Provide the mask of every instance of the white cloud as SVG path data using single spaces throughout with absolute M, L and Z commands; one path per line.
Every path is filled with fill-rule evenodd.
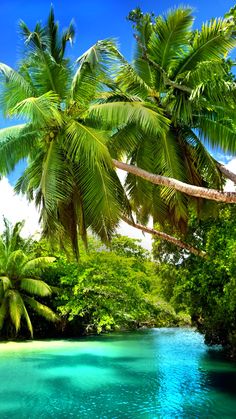
M 4 230 L 3 216 L 7 218 L 10 222 L 14 224 L 19 221 L 25 220 L 25 225 L 22 231 L 22 236 L 27 237 L 34 234 L 40 230 L 39 223 L 38 224 L 39 215 L 33 203 L 27 202 L 26 198 L 20 195 L 16 195 L 13 188 L 10 184 L 7 178 L 3 178 L 0 182 L 0 232 Z
M 129 225 L 122 221 L 119 226 L 117 233 L 121 235 L 128 236 L 128 237 L 141 240 L 141 245 L 146 249 L 151 251 L 152 247 L 152 237 L 151 235 L 147 233 L 143 233 L 143 232 Z M 126 176 L 128 174 L 124 171 L 119 169 L 117 169 L 117 173 L 122 184 L 124 185 Z M 152 227 L 151 223 L 149 223 L 149 226 Z
M 0 182 L 0 234 L 4 229 L 3 216 L 7 218 L 10 222 L 14 224 L 19 221 L 25 220 L 25 225 L 22 231 L 22 236 L 25 237 L 36 234 L 40 231 L 40 227 L 38 221 L 39 215 L 33 203 L 29 203 L 24 196 L 15 194 L 14 189 L 10 184 L 7 178 L 3 178 Z M 142 246 L 150 250 L 151 248 L 151 236 L 147 234 L 142 234 L 142 232 L 128 225 L 123 222 L 121 222 L 118 232 L 119 234 L 126 235 L 133 238 L 140 239 Z
M 226 168 L 234 173 L 236 173 L 236 158 L 233 158 L 230 162 L 225 165 Z M 228 192 L 235 192 L 236 190 L 235 186 L 233 182 L 229 180 L 227 180 L 226 183 L 225 188 L 224 190 Z
M 141 240 L 141 245 L 148 250 L 151 250 L 152 248 L 152 237 L 151 235 L 147 233 L 143 233 L 135 228 L 128 225 L 124 222 L 122 221 L 119 226 L 117 233 L 122 235 L 130 237 L 130 238 L 139 239 Z

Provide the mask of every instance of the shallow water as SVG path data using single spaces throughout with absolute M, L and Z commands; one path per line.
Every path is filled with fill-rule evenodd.
M 220 350 L 210 350 L 204 345 L 202 336 L 192 330 L 172 328 L 174 329 L 154 329 L 128 333 L 122 333 L 78 340 L 13 343 L 0 344 L 0 418 L 46 418 L 114 418 L 236 418 L 236 365 L 225 360 Z

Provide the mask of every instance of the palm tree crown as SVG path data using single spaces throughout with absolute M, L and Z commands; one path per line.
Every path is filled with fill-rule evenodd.
M 24 224 L 23 222 L 19 222 L 13 228 L 5 219 L 5 232 L 0 238 L 0 330 L 8 319 L 14 325 L 16 334 L 19 330 L 21 325 L 21 319 L 24 318 L 32 338 L 33 336 L 33 329 L 28 310 L 29 307 L 45 318 L 50 321 L 57 321 L 57 315 L 49 308 L 43 304 L 35 300 L 34 296 L 45 297 L 52 294 L 52 288 L 39 278 L 40 273 L 48 264 L 53 262 L 56 258 L 48 257 L 31 258 L 26 254 L 27 248 L 27 242 L 20 237 L 20 233 Z
M 24 124 L 14 126 L 0 131 L 0 172 L 7 175 L 21 158 L 28 158 L 28 166 L 16 185 L 16 190 L 27 194 L 29 199 L 34 199 L 40 210 L 44 234 L 59 239 L 63 247 L 70 241 L 77 259 L 79 253 L 77 237 L 78 229 L 86 244 L 86 232 L 89 227 L 104 240 L 108 240 L 119 222 L 120 215 L 124 208 L 128 208 L 128 203 L 118 177 L 112 167 L 112 160 L 107 147 L 107 137 L 97 125 L 97 121 L 89 118 L 88 109 L 96 91 L 101 82 L 98 78 L 99 57 L 106 67 L 108 58 L 105 46 L 99 44 L 99 54 L 92 48 L 78 60 L 79 69 L 73 74 L 73 68 L 64 57 L 66 43 L 73 38 L 74 30 L 72 25 L 60 36 L 52 9 L 47 24 L 43 27 L 38 23 L 32 33 L 22 21 L 21 27 L 25 41 L 26 49 L 23 61 L 16 71 L 4 64 L 0 64 L 0 70 L 4 77 L 4 86 L 1 103 L 7 117 L 18 117 L 25 120 Z M 105 71 L 100 70 L 101 78 L 105 76 Z
M 125 157 L 131 164 L 152 173 L 175 179 L 198 186 L 223 190 L 224 178 L 219 165 L 207 150 L 206 145 L 221 147 L 225 151 L 235 152 L 236 148 L 235 133 L 235 83 L 231 73 L 231 64 L 226 55 L 236 46 L 236 41 L 232 25 L 226 19 L 215 19 L 202 26 L 201 30 L 193 30 L 192 25 L 194 20 L 191 8 L 182 7 L 170 11 L 167 15 L 155 17 L 149 14 L 143 14 L 140 9 L 134 10 L 129 17 L 134 23 L 136 44 L 136 51 L 133 63 L 129 64 L 114 46 L 113 53 L 119 61 L 118 75 L 115 79 L 115 89 L 105 94 L 93 112 L 102 118 L 105 124 L 113 124 L 113 130 L 109 146 L 113 157 L 118 160 Z M 156 186 L 132 174 L 127 174 L 126 185 L 135 210 L 141 220 L 146 221 L 150 213 L 158 221 L 164 224 L 166 220 L 183 229 L 187 222 L 190 207 L 200 210 L 206 207 L 201 199 L 192 198 L 169 187 Z M 141 121 L 138 125 L 131 114 L 132 110 L 139 115 Z M 152 128 L 150 118 L 156 123 L 156 133 Z M 145 125 L 149 130 L 142 130 Z M 150 112 L 142 112 L 148 108 Z

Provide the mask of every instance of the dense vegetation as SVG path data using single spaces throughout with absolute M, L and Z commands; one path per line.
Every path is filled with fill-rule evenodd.
M 162 284 L 162 290 L 161 295 L 177 310 L 183 310 L 190 314 L 194 325 L 205 335 L 206 342 L 210 344 L 221 344 L 229 349 L 231 355 L 236 356 L 236 279 L 235 274 L 236 238 L 235 207 L 221 206 L 218 216 L 211 217 L 206 220 L 197 220 L 193 217 L 190 223 L 188 232 L 189 240 L 197 242 L 206 252 L 206 258 L 198 258 L 192 255 L 188 257 L 185 252 L 177 252 L 176 248 L 164 245 L 160 241 L 156 241 L 154 248 L 154 253 L 158 262 L 157 274 Z
M 235 153 L 236 124 L 234 63 L 228 56 L 236 44 L 236 12 L 234 8 L 222 19 L 213 19 L 198 30 L 193 29 L 194 15 L 189 7 L 181 7 L 157 17 L 137 9 L 130 13 L 129 20 L 133 22 L 136 50 L 132 64 L 128 63 L 112 40 L 99 41 L 77 59 L 78 68 L 65 55 L 67 43 L 74 40 L 74 28 L 72 24 L 61 34 L 52 9 L 45 25 L 38 23 L 32 32 L 24 22 L 20 23 L 25 50 L 16 70 L 0 63 L 1 82 L 0 105 L 6 117 L 23 119 L 24 123 L 0 130 L 0 175 L 8 175 L 20 160 L 27 159 L 27 165 L 15 188 L 17 192 L 23 193 L 39 207 L 43 236 L 50 239 L 50 245 L 44 241 L 24 243 L 18 233 L 20 224 L 4 233 L 0 242 L 0 325 L 3 337 L 34 335 L 38 337 L 60 335 L 77 336 L 83 333 L 147 326 L 175 325 L 188 322 L 188 314 L 210 343 L 222 343 L 233 351 L 236 345 L 235 316 L 235 210 L 218 202 L 236 203 L 236 194 L 223 191 L 227 177 L 236 182 L 236 177 L 209 153 L 206 143 L 225 152 Z M 124 238 L 113 238 L 120 220 L 144 230 L 151 216 L 155 228 L 148 230 L 163 241 L 156 238 L 153 263 L 137 244 Z M 85 254 L 79 240 L 89 249 L 88 229 L 102 241 L 92 239 L 91 253 Z M 114 168 L 120 168 L 128 173 L 123 186 Z M 38 315 L 54 321 L 50 328 Z M 27 313 L 31 307 L 37 312 Z
M 137 243 L 133 240 L 125 237 L 114 237 L 110 248 L 105 248 L 99 240 L 91 239 L 90 254 L 84 253 L 81 257 L 80 263 L 67 261 L 65 256 L 54 251 L 56 257 L 47 257 L 50 249 L 45 241 L 34 242 L 30 240 L 23 240 L 19 235 L 21 225 L 17 224 L 14 228 L 7 223 L 7 229 L 3 236 L 3 244 L 7 232 L 11 244 L 4 248 L 4 256 L 8 250 L 8 257 L 1 266 L 0 320 L 1 334 L 2 339 L 15 337 L 26 338 L 30 335 L 35 337 L 78 336 L 89 333 L 100 333 L 104 331 L 130 329 L 145 326 L 172 326 L 182 324 L 189 324 L 190 320 L 188 316 L 178 315 L 175 311 L 159 294 L 160 285 L 155 270 L 155 264 L 149 260 L 148 253 Z M 34 295 L 41 300 L 36 302 Z M 27 257 L 24 252 L 27 246 Z M 27 292 L 34 296 L 29 297 Z

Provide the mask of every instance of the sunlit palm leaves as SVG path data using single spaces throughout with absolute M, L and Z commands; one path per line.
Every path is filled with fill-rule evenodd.
M 224 181 L 215 161 L 209 154 L 205 147 L 206 142 L 212 146 L 219 146 L 225 151 L 235 152 L 236 135 L 235 122 L 235 84 L 229 72 L 230 68 L 225 60 L 228 53 L 235 47 L 236 43 L 231 27 L 226 20 L 216 19 L 202 26 L 201 30 L 192 30 L 193 20 L 192 9 L 180 7 L 171 11 L 165 15 L 155 18 L 149 14 L 143 15 L 140 9 L 132 12 L 129 17 L 135 22 L 136 52 L 133 64 L 127 63 L 120 53 L 113 48 L 113 52 L 121 62 L 117 79 L 117 97 L 124 95 L 125 101 L 118 103 L 113 91 L 106 96 L 107 104 L 95 105 L 94 109 L 105 122 L 115 121 L 116 129 L 112 134 L 109 147 L 115 158 L 125 158 L 133 164 L 150 172 L 167 176 L 192 184 L 220 189 L 223 187 Z M 127 178 L 127 185 L 132 201 L 134 210 L 144 222 L 151 213 L 156 221 L 167 221 L 184 229 L 188 218 L 189 204 L 201 208 L 201 200 L 191 199 L 180 193 L 168 188 L 161 188 L 150 184 L 129 174 Z M 137 106 L 137 119 L 131 116 L 126 124 L 120 110 L 129 115 L 129 108 Z M 149 127 L 143 122 L 142 116 L 149 105 L 156 118 L 148 119 Z M 160 125 L 164 117 L 169 120 L 169 124 Z M 150 120 L 156 126 L 156 130 L 150 129 Z
M 0 69 L 3 81 L 1 100 L 6 115 L 25 119 L 25 125 L 0 132 L 0 171 L 4 174 L 9 173 L 20 159 L 27 158 L 28 165 L 23 175 L 17 182 L 16 190 L 27 194 L 28 198 L 34 199 L 40 210 L 43 232 L 65 244 L 70 241 L 77 259 L 79 254 L 77 235 L 79 231 L 86 244 L 86 232 L 89 227 L 104 240 L 109 239 L 123 213 L 130 215 L 131 210 L 123 188 L 112 167 L 112 157 L 123 158 L 148 171 L 200 186 L 222 188 L 223 180 L 215 161 L 211 157 L 204 146 L 205 139 L 213 146 L 219 145 L 225 150 L 235 151 L 235 85 L 230 74 L 230 67 L 224 58 L 236 44 L 231 25 L 225 20 L 213 20 L 203 26 L 201 30 L 192 30 L 193 18 L 191 9 L 182 7 L 156 18 L 140 11 L 132 13 L 137 44 L 134 62 L 129 64 L 118 50 L 114 42 L 107 40 L 98 42 L 77 59 L 78 69 L 74 69 L 64 57 L 66 43 L 73 40 L 74 29 L 72 24 L 62 35 L 51 11 L 46 25 L 37 24 L 33 32 L 21 21 L 21 28 L 25 42 L 25 54 L 17 72 L 2 63 Z M 128 174 L 126 185 L 134 210 L 142 220 L 147 220 L 150 214 L 158 221 L 169 221 L 183 229 L 187 224 L 189 206 L 197 202 L 172 189 L 150 185 L 145 181 Z M 200 199 L 196 206 L 200 209 Z
M 79 254 L 77 235 L 79 231 L 86 244 L 86 232 L 89 227 L 104 240 L 108 240 L 115 229 L 123 211 L 129 212 L 129 205 L 119 180 L 113 171 L 111 157 L 107 147 L 108 136 L 98 127 L 103 116 L 95 115 L 90 108 L 91 100 L 95 101 L 95 95 L 109 79 L 112 84 L 112 79 L 108 77 L 107 71 L 111 61 L 108 45 L 111 49 L 113 44 L 109 41 L 100 42 L 89 50 L 78 59 L 78 69 L 72 78 L 73 70 L 64 57 L 66 42 L 73 39 L 73 25 L 60 36 L 52 9 L 46 27 L 38 23 L 32 33 L 22 21 L 21 26 L 25 40 L 25 56 L 17 72 L 4 65 L 0 66 L 4 84 L 1 101 L 7 102 L 5 113 L 9 116 L 22 118 L 27 124 L 0 131 L 0 169 L 3 174 L 9 173 L 20 159 L 26 158 L 28 163 L 26 170 L 16 185 L 16 191 L 27 194 L 29 199 L 34 199 L 39 209 L 44 233 L 66 246 L 69 241 L 77 258 Z M 146 112 L 153 112 L 147 108 Z
M 53 293 L 51 287 L 49 286 L 37 276 L 41 273 L 43 269 L 55 260 L 55 258 L 49 257 L 42 257 L 31 260 L 26 254 L 27 241 L 21 240 L 20 233 L 24 223 L 17 223 L 13 228 L 5 219 L 5 229 L 4 233 L 0 239 L 0 330 L 9 317 L 15 328 L 16 334 L 19 330 L 23 318 L 32 337 L 33 335 L 33 327 L 27 310 L 32 307 L 38 314 L 51 321 L 57 321 L 57 315 L 49 308 L 43 304 L 36 301 L 33 297 L 29 297 L 28 294 L 35 296 L 42 297 L 50 296 Z

